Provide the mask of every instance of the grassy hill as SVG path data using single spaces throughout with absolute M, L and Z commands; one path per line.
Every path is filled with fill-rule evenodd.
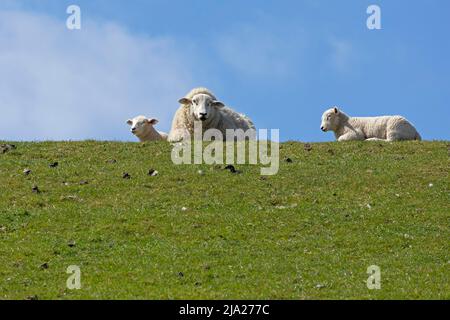
M 280 170 L 276 176 L 261 177 L 258 166 L 236 166 L 242 173 L 234 174 L 220 166 L 174 166 L 170 158 L 171 146 L 165 143 L 123 143 L 86 141 L 75 142 L 16 143 L 16 149 L 0 154 L 0 299 L 123 299 L 127 298 L 190 299 L 202 298 L 297 299 L 381 299 L 450 298 L 449 266 L 450 262 L 449 233 L 450 211 L 449 142 L 359 143 L 312 144 L 312 150 L 297 142 L 282 143 Z M 82 290 L 66 289 L 66 268 L 74 264 L 81 268 Z M 371 264 L 381 267 L 381 290 L 368 290 L 366 270 Z M 159 171 L 157 176 L 148 176 L 150 168 Z M 28 175 L 22 173 L 25 168 L 32 170 Z M 124 179 L 123 174 L 128 173 L 131 179 Z M 58 166 L 50 167 L 56 161 Z

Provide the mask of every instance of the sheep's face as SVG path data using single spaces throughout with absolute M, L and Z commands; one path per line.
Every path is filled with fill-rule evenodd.
M 150 119 L 143 116 L 139 116 L 129 120 L 128 119 L 127 124 L 131 126 L 130 132 L 134 134 L 134 135 L 139 136 L 145 134 L 148 130 L 150 125 L 151 126 L 155 125 L 159 122 L 158 121 L 157 119 Z
M 339 116 L 340 112 L 338 108 L 336 107 L 335 107 L 330 109 L 325 112 L 324 113 L 322 117 L 321 130 L 325 132 L 329 131 L 333 131 L 337 129 L 339 124 Z
M 224 105 L 222 102 L 214 100 L 212 97 L 206 94 L 197 94 L 192 99 L 184 98 L 180 99 L 179 102 L 184 105 L 188 105 L 190 108 L 190 112 L 193 116 L 195 120 L 206 121 L 209 119 L 213 118 L 218 109 L 224 107 Z

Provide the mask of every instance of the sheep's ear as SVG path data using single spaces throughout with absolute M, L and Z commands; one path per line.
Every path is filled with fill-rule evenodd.
M 190 105 L 192 104 L 192 100 L 187 98 L 181 98 L 179 101 L 180 104 L 185 105 Z
M 149 124 L 156 125 L 159 121 L 159 120 L 152 118 L 154 119 L 147 119 L 147 121 Z
M 128 121 L 127 119 L 127 124 L 130 125 L 134 124 L 133 123 L 133 122 L 130 118 Z
M 339 111 L 337 107 L 334 107 L 334 112 L 335 114 L 339 113 Z
M 215 107 L 220 108 L 221 108 L 225 107 L 224 103 L 223 103 L 219 101 L 213 101 L 212 105 Z

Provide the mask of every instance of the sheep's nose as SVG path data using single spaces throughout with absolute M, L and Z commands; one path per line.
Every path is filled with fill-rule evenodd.
M 132 128 L 131 131 L 134 132 L 136 131 L 136 128 Z
M 201 118 L 202 117 L 206 117 L 207 115 L 207 113 L 200 113 Z
M 324 131 L 325 131 L 325 129 L 322 125 L 321 130 Z

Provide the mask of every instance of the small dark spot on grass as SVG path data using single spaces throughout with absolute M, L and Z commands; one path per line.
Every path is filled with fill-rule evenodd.
M 72 240 L 68 242 L 68 246 L 71 248 L 75 247 L 76 246 L 76 242 L 73 240 Z
M 2 153 L 3 154 L 16 149 L 16 146 L 14 145 L 8 144 L 4 144 L 0 146 L 0 153 Z
M 27 168 L 23 170 L 23 174 L 27 176 L 30 174 L 31 174 L 32 171 L 29 169 Z
M 235 173 L 236 171 L 235 167 L 232 165 L 227 165 L 225 168 L 225 170 L 229 170 L 230 172 Z
M 184 277 L 184 273 L 183 272 L 179 272 L 178 275 L 180 277 Z
M 123 174 L 122 178 L 125 179 L 131 179 L 131 175 L 128 173 L 123 173 Z
M 291 158 L 287 158 L 286 157 L 285 162 L 289 163 L 293 163 L 293 160 Z
M 45 270 L 49 268 L 49 264 L 47 262 L 40 265 L 41 270 L 42 269 Z
M 236 174 L 240 174 L 241 172 L 242 171 L 236 170 L 236 168 L 232 165 L 228 165 L 223 169 L 230 171 L 232 173 Z
M 36 194 L 39 194 L 41 192 L 38 186 L 33 186 L 32 188 L 32 192 Z
M 307 142 L 304 146 L 304 150 L 308 152 L 312 151 L 312 146 L 308 143 Z
M 51 168 L 55 168 L 59 166 L 59 163 L 58 162 L 54 162 L 50 164 L 49 167 Z
M 336 155 L 335 154 L 335 153 L 332 149 L 328 149 L 327 152 L 332 156 Z
M 82 180 L 82 182 L 81 180 L 79 184 L 81 185 L 85 185 L 89 184 L 89 182 L 85 180 Z

